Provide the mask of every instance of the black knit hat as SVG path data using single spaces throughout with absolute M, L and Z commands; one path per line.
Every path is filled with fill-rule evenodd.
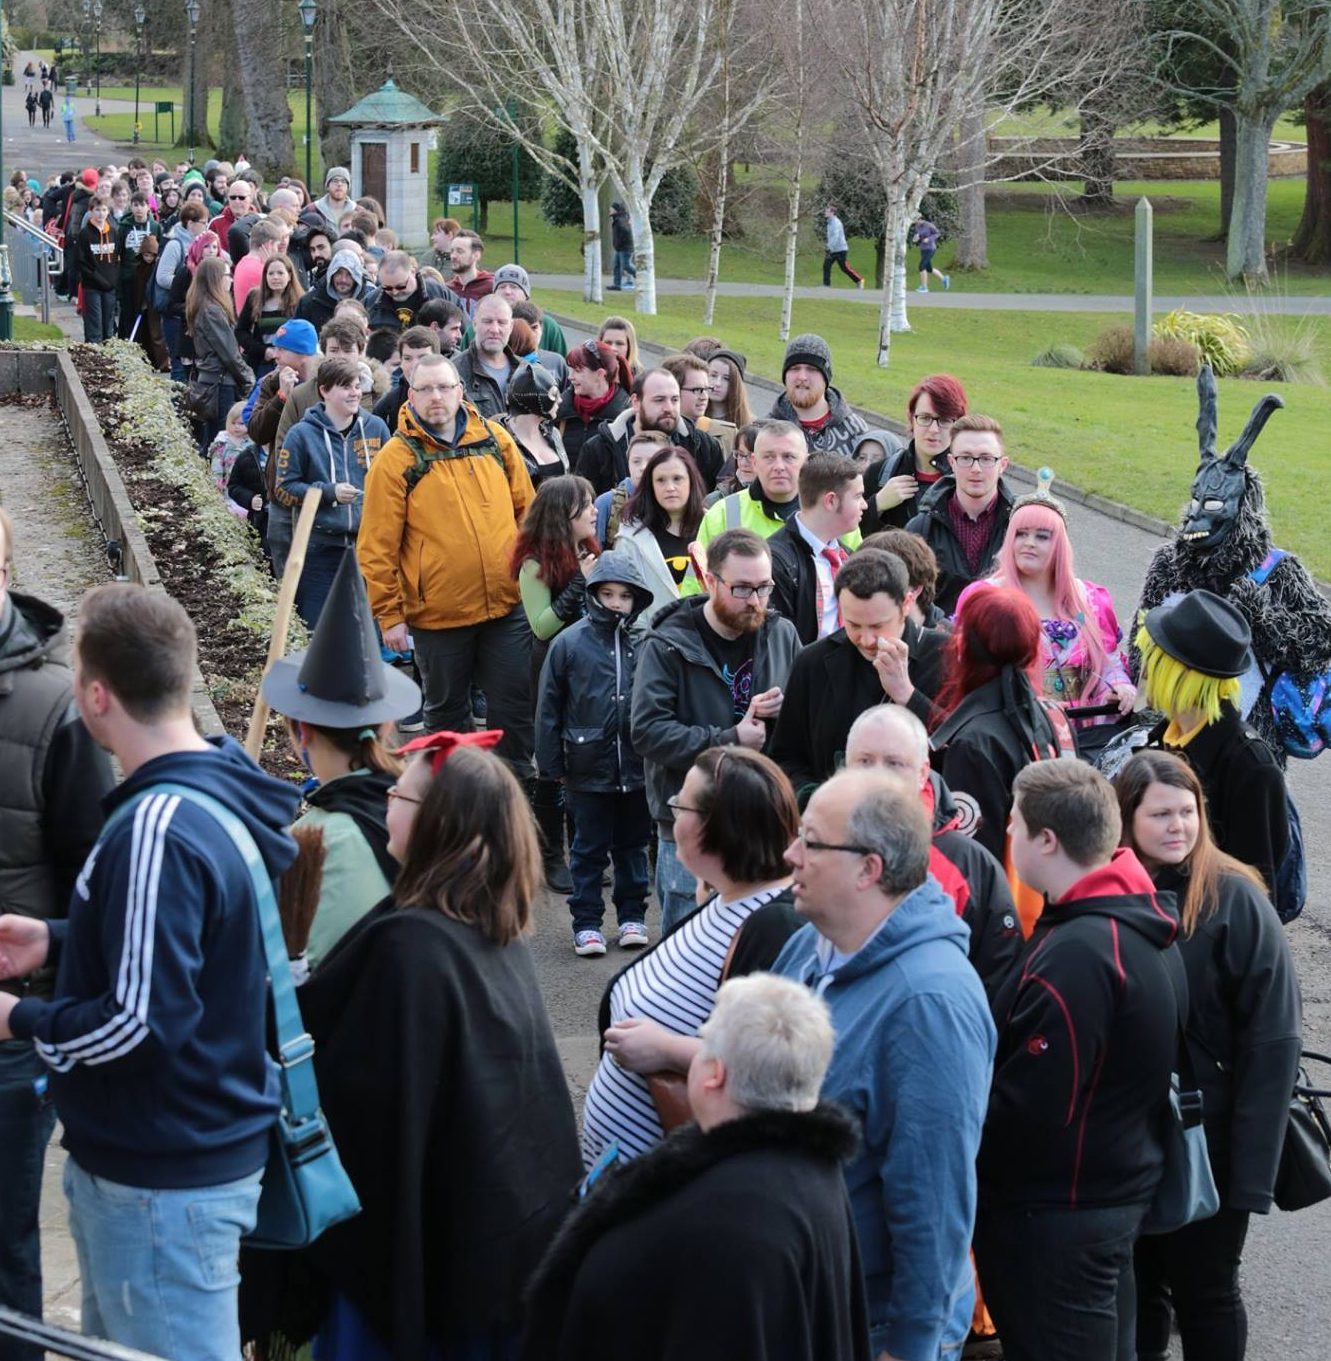
M 806 333 L 794 337 L 788 344 L 783 361 L 782 370 L 783 382 L 788 369 L 797 364 L 807 364 L 819 370 L 828 384 L 832 382 L 832 361 L 830 348 L 822 337 L 813 333 Z
M 729 360 L 737 369 L 742 379 L 746 376 L 747 359 L 743 353 L 726 348 L 721 348 L 711 352 L 707 357 L 709 362 L 716 359 L 722 359 Z
M 538 362 L 521 362 L 509 383 L 507 394 L 507 411 L 512 414 L 528 414 L 549 417 L 551 413 L 550 389 L 558 389 L 558 382 L 550 371 Z
M 1253 664 L 1250 628 L 1242 613 L 1229 601 L 1203 588 L 1188 593 L 1174 603 L 1157 606 L 1146 614 L 1145 627 L 1152 640 L 1168 655 L 1194 671 L 1220 680 L 1241 677 Z

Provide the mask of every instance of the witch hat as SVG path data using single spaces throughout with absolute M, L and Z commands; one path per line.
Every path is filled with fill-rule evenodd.
M 290 718 L 328 728 L 345 729 L 369 726 L 408 716 L 421 706 L 419 686 L 383 661 L 364 583 L 353 552 L 346 552 L 341 562 L 307 649 L 275 662 L 262 682 L 262 694 L 273 710 Z

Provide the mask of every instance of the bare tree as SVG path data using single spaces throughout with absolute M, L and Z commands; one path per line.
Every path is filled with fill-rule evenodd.
M 987 243 L 987 218 L 985 192 L 985 169 L 987 157 L 987 140 L 984 114 L 981 108 L 973 107 L 962 112 L 958 127 L 955 162 L 958 206 L 960 222 L 953 267 L 959 270 L 980 270 L 988 268 Z
M 1192 27 L 1177 26 L 1163 34 L 1167 68 L 1176 48 L 1199 47 L 1213 58 L 1228 77 L 1220 89 L 1184 91 L 1231 110 L 1235 121 L 1235 157 L 1233 199 L 1227 234 L 1226 270 L 1229 277 L 1264 286 L 1269 280 L 1265 248 L 1265 232 L 1269 142 L 1278 118 L 1331 76 L 1331 0 L 1197 0 L 1187 11 Z
M 286 82 L 286 55 L 290 49 L 288 25 L 284 24 L 282 10 L 270 0 L 231 0 L 231 16 L 235 34 L 236 68 L 242 92 L 247 128 L 244 150 L 252 164 L 268 180 L 292 172 L 295 160 Z
M 722 37 L 719 85 L 716 92 L 719 101 L 717 142 L 714 153 L 717 169 L 712 194 L 712 218 L 709 234 L 708 274 L 705 286 L 703 324 L 710 327 L 714 320 L 730 171 L 732 136 L 733 91 L 732 86 L 733 64 L 729 41 L 734 24 L 735 0 L 721 0 L 718 19 Z

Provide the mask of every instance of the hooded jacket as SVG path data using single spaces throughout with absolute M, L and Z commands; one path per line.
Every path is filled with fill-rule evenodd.
M 672 603 L 658 614 L 643 643 L 638 659 L 632 702 L 632 742 L 644 762 L 649 808 L 663 835 L 672 840 L 673 816 L 667 801 L 678 792 L 694 759 L 708 747 L 734 745 L 737 739 L 732 690 L 700 633 L 706 597 L 697 597 Z M 769 611 L 754 639 L 752 688 L 754 695 L 774 686 L 785 686 L 801 644 L 791 622 Z
M 372 414 L 360 411 L 346 431 L 338 431 L 321 400 L 290 429 L 278 453 L 276 499 L 291 509 L 299 508 L 310 485 L 320 487 L 321 501 L 312 533 L 321 538 L 345 542 L 356 538 L 361 522 L 363 498 L 359 496 L 344 505 L 336 502 L 335 483 L 346 482 L 363 492 L 368 468 L 390 436 L 387 426 Z
M 68 639 L 61 613 L 37 598 L 0 590 L 0 901 L 6 911 L 50 920 L 65 916 L 76 875 L 96 841 L 103 822 L 101 799 L 115 783 L 108 760 L 86 730 L 73 703 Z M 4 990 L 22 994 L 35 982 L 45 991 L 51 979 L 45 970 L 36 979 L 3 984 Z
M 850 457 L 858 440 L 868 429 L 867 423 L 847 403 L 839 390 L 828 382 L 825 397 L 830 409 L 829 419 L 819 429 L 813 430 L 803 425 L 799 414 L 783 389 L 774 401 L 769 413 L 769 418 L 793 423 L 803 430 L 810 455 L 821 453 L 835 453 Z
M 809 1112 L 762 1111 L 725 1122 L 706 1132 L 690 1125 L 611 1175 L 571 1212 L 532 1281 L 522 1361 L 661 1361 L 686 1356 L 692 1361 L 727 1361 L 742 1356 L 772 1361 L 866 1361 L 870 1358 L 862 1272 L 840 1168 L 855 1149 L 855 1130 L 836 1107 L 822 1105 Z M 653 1307 L 644 1310 L 628 1293 L 603 1288 L 608 1275 L 653 1281 Z
M 445 286 L 434 281 L 418 277 L 417 286 L 413 293 L 404 298 L 395 297 L 380 289 L 378 298 L 369 318 L 370 330 L 387 329 L 400 333 L 415 324 L 416 314 L 427 300 L 449 298 L 449 293 Z
M 1203 1112 L 1209 1154 L 1223 1208 L 1259 1213 L 1269 1212 L 1288 1121 L 1289 1099 L 1298 1067 L 1301 1044 L 1301 995 L 1288 942 L 1271 902 L 1244 878 L 1225 872 L 1219 878 L 1214 910 L 1199 919 L 1192 934 L 1180 936 L 1178 946 L 1187 975 L 1189 1003 L 1186 1039 L 1204 1101 Z M 1154 877 L 1158 891 L 1184 897 L 1189 881 L 1175 868 L 1165 868 Z
M 933 550 L 938 562 L 936 604 L 949 616 L 954 612 L 960 592 L 972 581 L 988 575 L 1004 539 L 1015 501 L 1006 481 L 1000 477 L 997 490 L 998 506 L 992 530 L 981 556 L 977 569 L 973 574 L 951 521 L 947 503 L 956 491 L 955 477 L 949 474 L 943 477 L 920 499 L 918 512 L 906 523 L 905 528 L 925 540 Z
M 771 971 L 807 984 L 823 997 L 830 1010 L 837 1040 L 821 1096 L 846 1108 L 860 1127 L 862 1148 L 844 1171 L 858 1235 L 868 1298 L 873 1352 L 913 1358 L 937 1357 L 944 1342 L 960 1344 L 969 1320 L 972 1279 L 969 1250 L 976 1200 L 975 1160 L 983 1122 L 995 1041 L 994 1026 L 981 982 L 967 959 L 968 931 L 941 885 L 930 877 L 904 898 L 855 954 L 830 971 L 831 945 L 808 924 L 787 942 Z
M 51 1086 L 64 1128 L 64 1146 L 85 1172 L 125 1185 L 155 1188 L 213 1187 L 249 1175 L 264 1165 L 279 1104 L 276 1067 L 266 1052 L 267 967 L 253 888 L 242 854 L 208 812 L 177 796 L 151 792 L 152 785 L 168 781 L 195 787 L 224 803 L 248 828 L 274 880 L 295 858 L 295 845 L 285 830 L 298 809 L 298 790 L 263 773 L 232 738 L 211 739 L 208 750 L 167 753 L 142 765 L 103 801 L 108 817 L 136 795 L 148 791 L 131 813 L 106 830 L 79 875 L 68 922 L 51 922 L 51 949 L 59 967 L 53 1001 L 22 1000 L 9 1020 L 15 1037 L 32 1040 L 51 1071 Z
M 357 551 L 374 617 L 383 631 L 401 622 L 428 630 L 463 627 L 507 616 L 519 603 L 519 590 L 509 566 L 519 526 L 535 494 L 519 450 L 504 430 L 482 419 L 475 408 L 463 402 L 450 440 L 424 426 L 409 402 L 399 414 L 398 429 L 381 450 L 366 476 L 364 506 Z M 430 459 L 425 475 L 409 490 L 406 474 L 417 465 L 411 441 Z
M 109 218 L 101 229 L 89 218 L 77 234 L 78 249 L 79 281 L 84 288 L 104 292 L 113 292 L 117 286 L 119 275 L 119 255 L 117 250 L 115 226 Z
M 574 471 L 590 481 L 598 495 L 610 490 L 628 476 L 627 449 L 630 438 L 636 429 L 634 412 L 630 400 L 618 414 L 602 422 L 598 429 L 582 442 Z M 719 442 L 681 416 L 670 440 L 691 453 L 708 491 L 713 487 L 724 463 L 724 457 Z
M 631 708 L 636 650 L 631 629 L 635 620 L 653 601 L 633 558 L 614 551 L 602 554 L 586 581 L 585 616 L 552 638 L 540 675 L 536 719 L 536 757 L 541 778 L 563 780 L 567 789 L 583 792 L 612 793 L 643 789 L 643 764 L 631 741 Z M 610 610 L 595 597 L 595 587 L 611 581 L 630 587 L 636 604 L 628 616 Z
M 357 253 L 345 249 L 335 252 L 321 278 L 301 297 L 295 316 L 310 322 L 318 333 L 333 316 L 337 304 L 349 298 L 359 301 L 366 307 L 367 313 L 372 312 L 379 303 L 381 290 L 365 280 L 362 262 Z M 332 289 L 332 276 L 339 270 L 345 270 L 352 276 L 355 286 L 350 294 L 341 294 Z
M 1171 895 L 1160 895 L 1132 850 L 1120 847 L 1109 863 L 1087 873 L 1060 900 L 1046 906 L 1027 945 L 1020 968 L 996 999 L 999 1039 L 992 1090 L 978 1165 L 983 1205 L 1075 1209 L 1149 1204 L 1162 1175 L 1169 1110 L 1168 1094 L 1181 1024 L 1175 986 L 1186 994 L 1182 963 L 1175 945 L 1180 928 Z

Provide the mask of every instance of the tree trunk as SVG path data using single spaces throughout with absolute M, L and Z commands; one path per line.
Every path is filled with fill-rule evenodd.
M 183 57 L 181 83 L 184 96 L 176 146 L 188 148 L 193 135 L 193 149 L 211 150 L 214 145 L 208 131 L 207 120 L 209 85 L 209 54 L 208 35 L 200 27 L 195 43 L 192 63 L 188 36 L 186 37 Z M 191 108 L 195 109 L 193 134 L 191 131 Z M 191 91 L 191 65 L 193 69 L 193 88 Z
M 636 312 L 646 315 L 655 315 L 657 311 L 654 245 L 654 235 L 650 219 L 650 202 L 640 172 L 630 176 L 625 188 L 625 205 L 629 212 L 634 234 L 635 298 Z
M 886 245 L 885 238 L 881 236 L 875 242 L 875 264 L 874 271 L 875 287 L 880 290 L 884 287 L 886 275 Z
M 787 341 L 790 335 L 796 272 L 798 237 L 801 203 L 802 139 L 796 141 L 794 152 L 795 163 L 792 168 L 787 197 L 787 217 L 785 231 L 786 238 L 782 300 L 778 338 L 783 342 Z
M 224 19 L 219 6 L 219 27 L 226 27 L 225 43 L 219 50 L 226 54 L 222 72 L 222 95 L 217 145 L 221 155 L 233 161 L 244 150 L 249 139 L 248 123 L 240 70 L 244 63 L 234 57 L 239 50 L 230 19 L 233 11 L 227 10 Z
M 1221 239 L 1228 235 L 1233 207 L 1237 140 L 1236 117 L 1233 108 L 1228 105 L 1221 105 L 1219 109 L 1220 222 L 1219 235 Z
M 987 224 L 984 181 L 987 143 L 983 110 L 976 107 L 961 120 L 957 148 L 957 168 L 959 227 L 953 270 L 987 270 Z
M 1321 266 L 1331 263 L 1331 83 L 1325 83 L 1305 97 L 1305 113 L 1308 158 L 1305 200 L 1302 217 L 1291 243 L 1291 255 L 1307 264 Z
M 889 248 L 887 285 L 883 290 L 880 306 L 879 331 L 876 362 L 879 367 L 887 367 L 890 359 L 892 333 L 910 331 L 905 302 L 905 271 L 906 237 L 909 225 L 904 204 L 895 188 L 889 194 L 884 214 L 884 239 Z
M 329 119 L 346 111 L 368 88 L 375 88 L 382 83 L 382 76 L 375 80 L 375 65 L 364 52 L 354 71 L 348 43 L 345 16 L 337 14 L 343 0 L 321 0 L 319 17 L 315 27 L 313 73 L 314 92 L 317 111 L 317 147 L 324 169 L 337 165 L 348 166 L 350 157 L 350 133 L 345 127 L 329 124 Z M 317 162 L 314 168 L 316 184 L 309 187 L 313 196 L 318 197 L 322 190 Z
M 584 232 L 583 252 L 584 266 L 584 301 L 599 304 L 603 301 L 602 285 L 601 224 L 599 193 L 600 186 L 595 178 L 593 153 L 589 144 L 582 140 L 578 145 L 579 190 L 582 207 Z
M 724 228 L 728 178 L 728 134 L 723 126 L 717 182 L 714 195 L 713 216 L 710 237 L 709 259 L 703 319 L 704 326 L 711 327 L 714 321 L 720 258 Z
M 279 7 L 270 0 L 230 0 L 236 52 L 245 54 L 244 59 L 231 63 L 237 71 L 242 92 L 247 125 L 243 145 L 234 149 L 245 151 L 252 165 L 266 181 L 291 173 L 296 161 L 291 128 L 292 119 L 286 88 L 286 47 Z
M 1234 199 L 1227 240 L 1226 271 L 1229 279 L 1264 287 L 1269 281 L 1265 251 L 1265 229 L 1269 141 L 1278 111 L 1255 117 L 1239 112 L 1236 121 L 1236 149 Z
M 891 284 L 891 329 L 896 332 L 908 332 L 912 329 L 907 314 L 908 279 L 907 262 L 908 251 L 907 238 L 913 213 L 906 211 L 904 204 L 898 203 L 895 208 L 899 225 L 891 258 L 890 280 Z
M 1106 206 L 1112 204 L 1115 172 L 1114 139 L 1115 128 L 1112 118 L 1099 109 L 1087 106 L 1081 113 L 1078 155 L 1079 163 L 1084 179 L 1082 201 L 1093 205 Z

